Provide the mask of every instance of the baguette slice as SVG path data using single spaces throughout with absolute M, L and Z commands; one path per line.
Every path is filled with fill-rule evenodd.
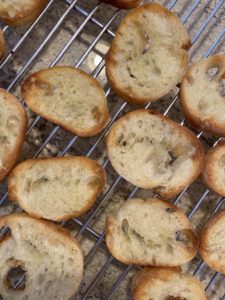
M 72 217 L 78 217 L 87 211 L 93 204 L 105 185 L 105 173 L 103 168 L 95 161 L 88 158 L 78 157 L 46 158 L 33 159 L 20 163 L 12 172 L 8 180 L 9 199 L 16 201 L 26 212 L 35 217 L 48 219 L 56 221 L 66 220 Z
M 225 274 L 225 240 L 224 236 L 225 228 L 225 209 L 215 214 L 205 226 L 202 231 L 200 237 L 200 245 L 199 252 L 203 259 L 210 267 L 218 272 Z
M 220 195 L 224 196 L 225 198 L 225 184 L 224 186 L 225 178 L 225 142 L 220 142 L 218 145 L 210 149 L 206 156 L 203 170 L 202 175 L 203 182 L 207 185 L 207 187 Z
M 118 120 L 111 128 L 107 137 L 106 143 L 108 156 L 114 169 L 129 182 L 141 188 L 151 189 L 152 188 L 164 198 L 168 198 L 172 197 L 181 191 L 198 177 L 201 172 L 203 166 L 204 154 L 203 147 L 200 142 L 190 130 L 155 112 L 148 110 L 136 110 L 125 115 Z
M 167 300 L 206 300 L 208 299 L 202 286 L 201 282 L 194 277 L 188 274 L 183 273 L 177 268 L 145 268 L 137 273 L 134 279 L 133 284 L 133 300 L 160 300 L 158 299 Z
M 99 133 L 105 126 L 109 119 L 109 114 L 105 94 L 99 82 L 83 71 L 72 67 L 64 66 L 57 66 L 36 72 L 28 77 L 22 85 L 21 91 L 24 99 L 31 110 L 52 122 L 63 127 L 76 135 L 85 137 L 88 136 L 93 136 Z
M 127 9 L 131 9 L 137 7 L 141 2 L 141 0 L 104 0 L 104 2 L 105 2 L 119 8 L 129 10 Z
M 33 300 L 41 300 L 45 299 L 52 300 L 68 300 L 79 288 L 83 275 L 83 257 L 81 249 L 76 239 L 71 236 L 66 230 L 52 223 L 35 219 L 25 214 L 12 214 L 0 218 L 0 228 L 8 229 L 9 233 L 1 240 L 0 247 L 0 294 L 3 299 L 18 300 L 32 299 Z M 12 271 L 18 271 L 19 268 L 26 272 L 25 274 L 26 278 L 25 286 L 15 289 L 9 281 Z
M 27 124 L 28 122 L 26 113 L 22 106 L 16 98 L 5 90 L 0 88 L 0 120 L 1 118 L 0 127 L 0 181 L 3 180 L 13 167 L 15 164 L 22 148 L 27 128 Z
M 154 3 L 149 3 L 139 7 L 127 15 L 120 24 L 108 53 L 106 61 L 106 74 L 110 84 L 117 94 L 129 102 L 137 104 L 145 104 L 149 102 L 154 101 L 168 94 L 181 80 L 186 70 L 188 63 L 188 56 L 187 49 L 189 49 L 191 44 L 187 31 L 178 18 L 172 13 L 161 5 Z
M 47 2 L 47 0 L 0 0 L 0 19 L 1 19 L 7 24 L 11 26 L 21 26 L 29 23 L 36 19 L 43 9 Z
M 153 266 L 174 267 L 179 266 L 193 259 L 197 252 L 198 248 L 198 237 L 194 232 L 191 224 L 185 215 L 175 206 L 163 200 L 153 199 L 144 200 L 140 199 L 128 199 L 119 210 L 115 216 L 111 215 L 107 218 L 106 225 L 106 243 L 109 250 L 114 257 L 125 264 L 132 264 L 144 266 Z
M 216 55 L 200 61 L 192 65 L 183 79 L 181 86 L 180 95 L 181 104 L 183 112 L 187 120 L 196 128 L 209 133 L 220 136 L 225 136 L 225 103 L 224 99 L 225 95 L 225 54 Z
M 0 58 L 4 55 L 5 51 L 5 42 L 3 32 L 0 28 Z

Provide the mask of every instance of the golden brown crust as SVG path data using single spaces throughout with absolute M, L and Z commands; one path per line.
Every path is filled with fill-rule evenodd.
M 0 58 L 4 55 L 5 51 L 5 42 L 3 32 L 0 28 Z
M 23 212 L 24 213 L 16 213 L 5 215 L 0 217 L 0 228 L 5 227 L 7 227 L 8 223 L 11 220 L 15 220 L 23 218 L 24 219 L 29 219 L 33 221 L 31 222 L 36 222 L 39 224 L 44 224 L 42 225 L 46 226 L 47 230 L 49 229 L 53 231 L 57 234 L 62 234 L 64 237 L 65 242 L 66 242 L 71 245 L 76 244 L 76 246 L 80 249 L 81 253 L 82 251 L 81 247 L 77 240 L 73 237 L 69 231 L 61 226 L 55 224 L 49 221 L 41 219 L 36 219 Z
M 205 161 L 204 166 L 202 173 L 202 180 L 205 185 L 210 189 L 222 196 L 225 196 L 225 187 L 222 185 L 217 184 L 215 176 L 216 168 L 215 164 L 216 165 L 221 157 L 220 153 L 221 151 L 225 154 L 225 141 L 221 141 L 223 142 L 220 142 L 214 147 L 209 150 L 205 157 Z
M 180 89 L 180 96 L 181 108 L 184 115 L 187 121 L 195 128 L 204 132 L 210 133 L 210 134 L 218 136 L 225 136 L 225 133 L 224 124 L 221 124 L 218 119 L 214 118 L 208 118 L 204 121 L 191 110 L 189 106 L 188 95 L 185 91 L 185 86 L 192 78 L 192 74 L 194 69 L 199 66 L 200 69 L 201 67 L 202 62 L 207 62 L 209 68 L 222 65 L 225 61 L 225 54 L 220 54 L 222 55 L 218 55 L 212 56 L 204 60 L 202 60 L 194 64 L 189 68 L 187 72 L 183 78 Z M 219 80 L 225 77 L 225 72 Z
M 214 259 L 214 260 L 210 258 L 209 251 L 207 250 L 208 246 L 209 238 L 209 232 L 214 230 L 213 229 L 213 228 L 220 220 L 225 218 L 225 210 L 224 210 L 217 212 L 214 216 L 210 218 L 209 222 L 205 225 L 201 232 L 200 237 L 200 243 L 199 252 L 204 261 L 213 269 L 224 274 L 225 274 L 225 265 L 222 266 L 222 262 L 224 261 L 217 259 L 219 260 Z
M 116 93 L 118 95 L 123 98 L 127 101 L 133 104 L 138 104 L 142 105 L 157 100 L 161 97 L 166 95 L 162 94 L 159 98 L 159 96 L 149 96 L 139 97 L 132 92 L 121 86 L 118 81 L 114 76 L 112 70 L 117 63 L 114 58 L 117 52 L 118 52 L 116 44 L 116 38 L 120 33 L 126 29 L 127 25 L 127 20 L 132 19 L 136 19 L 139 14 L 144 14 L 145 10 L 149 10 L 158 14 L 163 14 L 166 18 L 171 19 L 176 22 L 180 27 L 181 23 L 178 17 L 164 7 L 157 3 L 148 3 L 143 5 L 142 5 L 137 8 L 128 14 L 122 21 L 117 29 L 115 37 L 107 54 L 106 59 L 106 75 L 109 83 L 112 88 Z M 186 68 L 188 65 L 188 54 L 185 50 L 183 57 L 182 63 L 181 64 L 181 68 Z M 182 45 L 182 49 L 188 50 L 191 46 L 191 40 L 189 39 Z
M 105 2 L 119 8 L 129 10 L 127 9 L 132 9 L 137 7 L 141 2 L 141 0 L 104 0 L 104 2 Z
M 186 136 L 188 140 L 189 140 L 195 145 L 196 149 L 196 153 L 192 158 L 196 163 L 198 167 L 197 167 L 195 173 L 194 171 L 192 177 L 190 181 L 191 182 L 185 183 L 181 186 L 174 187 L 173 189 L 165 191 L 166 190 L 158 188 L 153 189 L 161 196 L 166 199 L 172 198 L 174 196 L 180 192 L 188 185 L 196 179 L 197 179 L 199 175 L 200 175 L 203 168 L 204 162 L 204 148 L 201 142 L 197 139 L 195 134 L 187 128 L 178 124 L 166 116 L 164 116 L 157 112 L 152 110 L 139 109 L 134 111 L 128 113 L 122 117 L 115 123 L 113 125 L 106 138 L 106 146 L 108 150 L 109 148 L 113 146 L 110 140 L 113 139 L 113 132 L 117 130 L 122 124 L 124 119 L 129 119 L 131 115 L 132 116 L 137 114 L 141 112 L 146 113 L 146 111 L 150 114 L 157 115 L 162 121 L 166 121 L 173 127 L 177 130 L 178 130 L 183 133 L 182 134 Z M 112 165 L 114 164 L 111 161 Z
M 170 280 L 172 276 L 179 276 L 178 278 L 181 276 L 187 276 L 188 281 L 189 279 L 189 285 L 193 282 L 196 286 L 197 287 L 198 285 L 199 290 L 196 290 L 196 293 L 198 293 L 200 289 L 202 291 L 202 295 L 198 294 L 199 298 L 200 296 L 202 300 L 208 300 L 207 296 L 203 297 L 203 288 L 200 283 L 196 278 L 186 274 L 182 272 L 180 268 L 156 268 L 153 267 L 149 268 L 145 268 L 138 272 L 137 273 L 134 278 L 132 284 L 132 291 L 133 299 L 136 300 L 140 300 L 147 299 L 146 290 L 150 290 L 152 285 L 153 287 L 157 280 L 161 281 L 163 286 L 164 281 L 167 284 Z M 168 299 L 178 299 L 182 300 L 185 298 L 180 298 L 178 297 L 174 298 L 173 296 L 167 295 Z M 179 286 L 179 282 L 177 282 L 178 287 Z M 173 292 L 172 289 L 171 292 Z
M 115 224 L 115 219 L 114 217 L 109 215 L 106 219 L 105 230 L 106 239 L 106 243 L 107 247 L 113 256 L 118 260 L 123 263 L 127 265 L 133 265 L 146 266 L 144 267 L 150 266 L 150 263 L 145 260 L 141 260 L 136 257 L 132 260 L 130 260 L 125 257 L 120 253 L 113 247 L 113 243 L 111 239 L 112 236 L 115 235 L 114 228 L 115 230 L 114 222 Z M 172 204 L 162 199 L 158 199 L 152 198 L 153 199 L 149 199 L 143 200 L 150 205 L 156 201 L 162 203 L 160 204 L 166 207 L 164 208 L 169 208 L 176 211 L 179 215 L 181 221 L 187 224 L 187 228 L 191 230 L 193 235 L 192 236 L 193 247 L 188 247 L 184 252 L 183 250 L 184 259 L 187 262 L 194 258 L 197 253 L 199 246 L 199 242 L 198 235 L 194 232 L 191 224 L 185 215 L 179 208 Z M 166 264 L 161 265 L 158 263 L 154 266 L 161 267 L 169 267 L 167 268 L 174 267 L 175 269 L 179 269 L 179 265 L 175 266 L 173 264 L 172 266 L 170 261 Z
M 80 216 L 82 215 L 92 207 L 98 196 L 103 191 L 105 184 L 106 180 L 106 176 L 105 171 L 102 167 L 97 161 L 85 157 L 79 156 L 74 157 L 62 157 L 40 158 L 30 159 L 23 162 L 16 166 L 12 171 L 8 179 L 8 192 L 10 200 L 16 202 L 27 212 L 32 216 L 39 219 L 44 217 L 42 215 L 38 214 L 32 210 L 31 210 L 24 204 L 22 199 L 19 198 L 18 194 L 18 186 L 13 185 L 13 177 L 22 172 L 31 166 L 35 163 L 42 163 L 44 164 L 49 162 L 53 162 L 67 161 L 71 162 L 77 160 L 82 161 L 83 165 L 87 164 L 87 166 L 91 167 L 100 180 L 98 187 L 98 191 L 92 196 L 84 207 L 78 211 L 74 211 L 70 214 L 65 215 L 60 218 L 54 219 L 54 221 L 61 221 Z
M 14 166 L 16 163 L 18 157 L 22 149 L 22 148 L 26 133 L 28 124 L 28 119 L 26 113 L 24 109 L 17 99 L 11 94 L 5 90 L 1 88 L 0 89 L 0 94 L 3 94 L 6 100 L 7 101 L 14 105 L 16 110 L 17 110 L 17 116 L 20 115 L 21 130 L 17 143 L 15 147 L 8 157 L 6 157 L 5 162 L 6 168 L 0 168 L 0 181 L 2 181 L 8 174 Z
M 42 84 L 44 80 L 40 80 L 40 75 L 41 77 L 42 72 L 48 71 L 50 69 L 42 69 L 44 70 L 40 70 L 37 72 L 32 74 L 27 78 L 26 78 L 21 87 L 21 92 L 22 96 L 31 110 L 40 115 L 49 121 L 58 125 L 62 127 L 76 135 L 82 137 L 89 137 L 97 135 L 106 125 L 109 119 L 109 114 L 108 110 L 106 110 L 100 115 L 102 116 L 101 121 L 92 128 L 93 129 L 87 130 L 80 130 L 71 126 L 67 125 L 60 121 L 58 119 L 51 116 L 47 113 L 43 113 L 43 111 L 41 111 L 36 107 L 35 109 L 33 105 L 32 106 L 32 101 L 31 97 L 27 96 L 33 87 L 33 82 L 36 82 L 41 81 Z M 87 78 L 87 80 L 91 81 L 91 84 L 97 88 L 98 88 L 99 92 L 100 93 L 104 93 L 104 92 L 99 82 L 91 76 L 85 72 L 79 69 L 73 67 L 67 66 L 56 66 L 51 68 L 52 69 L 65 69 L 72 70 L 77 73 L 81 74 L 82 76 Z
M 39 0 L 33 5 L 35 6 L 31 9 L 33 10 L 26 10 L 18 12 L 14 17 L 7 17 L 0 10 L 0 19 L 2 19 L 4 23 L 10 26 L 14 26 L 16 27 L 25 25 L 35 20 L 39 15 L 44 8 L 48 1 L 49 0 Z

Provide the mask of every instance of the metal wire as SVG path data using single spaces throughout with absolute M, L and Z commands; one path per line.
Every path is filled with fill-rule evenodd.
M 109 28 L 117 16 L 118 12 L 117 10 L 105 25 L 93 16 L 102 4 L 97 4 L 91 12 L 87 12 L 83 7 L 77 4 L 77 0 L 74 1 L 64 0 L 68 5 L 68 7 L 46 37 L 18 73 L 7 88 L 9 92 L 15 86 L 32 63 L 38 56 L 46 45 L 51 41 L 51 39 L 63 22 L 69 13 L 73 11 L 80 14 L 85 18 L 83 22 L 68 41 L 59 52 L 49 66 L 55 66 L 68 50 L 88 23 L 90 22 L 95 26 L 101 29 L 99 33 L 94 39 L 90 45 L 81 56 L 75 66 L 79 67 L 84 61 L 104 34 L 108 34 L 113 39 L 114 33 Z M 76 219 L 72 220 L 81 227 L 77 235 L 78 240 L 85 231 L 97 240 L 85 259 L 85 267 L 97 250 L 104 242 L 104 232 L 100 234 L 89 226 L 94 217 L 99 213 L 102 206 L 117 187 L 122 178 L 118 176 L 113 183 L 99 201 L 97 206 L 84 223 Z M 0 70 L 7 64 L 32 31 L 44 14 L 46 14 L 49 8 L 55 0 L 50 0 L 48 4 L 44 10 L 34 23 L 30 26 L 24 34 L 0 64 Z M 100 142 L 104 137 L 113 123 L 118 117 L 127 105 L 127 103 L 123 103 L 118 109 L 107 126 L 102 132 L 92 146 L 87 150 L 86 155 L 88 157 L 92 154 Z M 219 0 L 211 12 L 204 21 L 192 39 L 193 47 L 212 19 L 225 1 Z M 85 299 L 102 277 L 110 266 L 114 259 L 110 256 L 90 284 L 80 299 Z M 109 290 L 104 299 L 111 299 L 111 298 L 132 267 L 128 266 L 123 271 Z M 59 126 L 55 126 L 46 139 L 34 155 L 35 158 L 40 154 L 45 147 L 55 135 L 59 129 Z M 208 57 L 219 43 L 224 36 L 225 30 L 224 27 L 204 55 L 204 57 Z M 208 193 L 209 189 L 206 189 L 199 198 L 187 217 L 192 218 L 193 214 L 196 212 Z M 184 24 L 190 18 L 201 1 L 197 0 L 191 6 L 186 13 L 181 19 Z M 79 138 L 75 135 L 69 142 L 63 150 L 58 153 L 58 156 L 64 156 Z M 92 74 L 93 77 L 97 77 L 104 67 L 104 60 L 103 58 Z M 207 292 L 219 277 L 219 273 L 215 273 L 206 287 Z M 163 113 L 167 115 L 177 100 L 178 94 Z M 38 115 L 27 132 L 28 135 L 41 118 Z M 205 263 L 201 262 L 193 274 L 198 275 Z M 178 1 L 174 0 L 169 3 L 168 8 L 172 9 Z M 130 194 L 128 198 L 134 196 L 138 189 L 135 187 Z M 224 202 L 223 198 L 216 207 L 214 212 L 218 210 Z M 0 201 L 0 206 L 7 198 L 7 192 Z M 175 204 L 180 200 L 184 192 L 182 192 L 175 200 Z M 7 25 L 2 29 L 5 33 L 8 29 Z M 102 166 L 106 167 L 108 163 L 108 158 Z M 106 95 L 110 93 L 110 89 L 106 89 Z M 199 133 L 198 135 L 199 139 L 203 133 Z M 150 104 L 145 107 L 149 108 Z

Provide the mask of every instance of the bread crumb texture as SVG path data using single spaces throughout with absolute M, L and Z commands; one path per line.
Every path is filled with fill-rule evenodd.
M 126 264 L 134 264 L 146 266 L 179 266 L 194 258 L 198 249 L 198 239 L 192 228 L 191 224 L 185 215 L 176 207 L 162 200 L 156 199 L 150 199 L 146 200 L 138 199 L 128 199 L 121 207 L 115 216 L 111 215 L 107 218 L 106 227 L 106 244 L 112 255 L 120 261 Z
M 49 0 L 0 0 L 0 19 L 6 24 L 10 26 L 21 26 L 29 23 L 36 19 L 48 1 Z
M 5 90 L 0 88 L 0 141 L 0 181 L 4 178 L 16 162 L 17 158 L 22 147 L 23 142 L 27 125 L 27 117 L 25 111 L 16 98 Z
M 91 136 L 95 135 L 101 131 L 109 120 L 109 115 L 106 98 L 104 91 L 97 80 L 96 80 L 86 73 L 76 68 L 70 67 L 57 66 L 36 72 L 28 77 L 22 85 L 22 95 L 27 104 L 35 113 L 39 114 L 48 120 L 61 126 L 79 136 Z
M 110 161 L 117 172 L 128 181 L 139 187 L 148 189 L 152 188 L 165 198 L 172 197 L 197 178 L 201 171 L 203 164 L 203 156 L 204 158 L 203 148 L 201 144 L 192 132 L 169 119 L 157 113 L 146 110 L 137 110 L 127 114 L 118 120 L 112 127 L 107 138 L 107 150 Z
M 202 286 L 199 280 L 198 280 L 193 276 L 183 273 L 179 269 L 171 268 L 146 268 L 137 273 L 134 279 L 133 284 L 133 300 L 160 300 L 158 299 L 166 300 L 206 300 L 208 299 Z
M 210 149 L 206 156 L 205 162 L 202 174 L 203 182 L 211 189 L 220 195 L 225 196 L 225 188 L 224 184 L 225 180 L 225 142 L 221 142 L 214 147 Z
M 83 275 L 83 256 L 77 241 L 68 234 L 66 230 L 59 227 L 51 223 L 34 219 L 24 214 L 13 214 L 0 218 L 0 228 L 4 228 L 8 232 L 4 239 L 1 240 L 0 247 L 0 294 L 3 299 L 18 300 L 24 300 L 28 299 L 37 300 L 41 300 L 45 299 L 52 300 L 56 300 L 69 299 L 79 288 Z M 25 282 L 20 289 L 12 285 L 9 277 L 16 268 L 22 270 L 25 277 Z
M 190 41 L 186 30 L 177 17 L 161 5 L 154 3 L 149 3 L 139 7 L 127 15 L 122 21 L 117 31 L 107 56 L 106 65 L 106 72 L 109 82 L 117 93 L 128 101 L 141 104 L 156 100 L 165 95 L 180 82 L 186 70 L 188 63 L 188 57 L 187 50 L 190 46 Z
M 181 87 L 181 103 L 184 113 L 187 118 L 193 125 L 202 130 L 213 134 L 225 136 L 225 121 L 224 117 L 225 113 L 225 54 L 216 55 L 200 61 L 191 66 L 184 78 Z
M 95 161 L 88 158 L 80 157 L 65 157 L 59 158 L 34 159 L 28 160 L 20 164 L 14 169 L 10 175 L 8 182 L 9 198 L 18 202 L 22 208 L 30 214 L 34 216 L 57 221 L 79 216 L 88 210 L 92 206 L 105 184 L 105 176 L 104 169 Z
M 6 18 L 14 18 L 15 16 L 19 16 L 22 14 L 26 14 L 32 10 L 36 6 L 36 2 L 38 2 L 39 1 L 29 0 L 0 0 L 0 16 Z
M 225 227 L 225 212 L 224 210 L 214 215 L 208 223 L 203 229 L 201 234 L 200 249 L 200 253 L 205 262 L 213 269 L 224 274 L 225 274 L 225 237 L 224 233 Z

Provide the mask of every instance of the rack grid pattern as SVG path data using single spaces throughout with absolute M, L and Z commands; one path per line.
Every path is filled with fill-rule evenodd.
M 92 41 L 87 43 L 86 48 L 73 65 L 80 68 L 87 60 L 91 53 L 96 51 L 96 47 L 103 37 L 106 36 L 109 45 L 114 36 L 114 31 L 113 27 L 122 12 L 118 9 L 114 9 L 107 5 L 100 2 L 92 5 L 90 10 L 87 8 L 90 1 L 66 0 L 50 0 L 41 14 L 35 21 L 35 22 L 25 29 L 5 56 L 0 63 L 0 76 L 4 69 L 8 67 L 9 73 L 11 64 L 22 46 L 25 44 L 28 38 L 39 25 L 43 18 L 47 16 L 49 12 L 58 2 L 62 2 L 66 3 L 62 12 L 41 42 L 37 43 L 36 47 L 21 67 L 12 78 L 2 85 L 9 91 L 14 92 L 28 71 L 32 68 L 32 64 L 38 59 L 43 51 L 54 43 L 54 36 L 62 27 L 66 26 L 65 21 L 70 14 L 75 18 L 79 16 L 82 20 L 70 37 L 63 45 L 60 51 L 57 52 L 53 60 L 49 63 L 49 67 L 57 65 L 79 38 L 83 32 L 90 25 L 94 29 L 91 33 L 93 37 Z M 116 261 L 113 257 L 109 255 L 105 247 L 104 238 L 104 232 L 97 232 L 91 225 L 93 220 L 100 214 L 103 207 L 124 180 L 124 179 L 117 175 L 111 181 L 104 194 L 100 196 L 93 210 L 89 213 L 85 219 L 72 219 L 69 223 L 79 228 L 76 236 L 80 241 L 84 235 L 90 236 L 94 243 L 85 257 L 85 267 L 87 267 L 90 261 L 97 255 L 100 248 L 107 253 L 107 258 L 104 264 L 100 266 L 98 272 L 93 274 L 89 283 L 75 299 L 89 299 L 90 294 L 106 275 L 109 268 Z M 197 21 L 198 27 L 192 38 L 192 48 L 189 50 L 192 56 L 192 50 L 199 46 L 199 43 L 207 30 L 214 21 L 218 14 L 225 10 L 224 0 L 214 1 L 205 1 L 201 0 L 189 1 L 173 0 L 171 1 L 160 1 L 169 9 L 174 11 L 177 5 L 181 6 L 182 15 L 180 16 L 182 23 L 186 23 L 196 16 L 196 11 L 200 9 L 197 16 L 199 20 Z M 116 111 L 111 116 L 111 120 L 107 126 L 85 150 L 83 154 L 88 157 L 92 156 L 102 142 L 113 122 L 126 111 L 133 109 L 125 102 L 121 102 Z M 208 47 L 201 53 L 201 57 L 207 57 L 216 53 L 224 42 L 225 28 L 223 18 L 213 26 L 219 29 Z M 101 296 L 101 299 L 120 299 L 118 292 L 119 287 L 134 267 L 132 266 L 123 266 L 121 271 L 117 278 L 113 279 L 110 287 L 105 294 Z M 53 140 L 61 129 L 59 126 L 54 126 L 39 147 L 33 152 L 33 157 L 38 157 L 52 140 Z M 204 189 L 200 196 L 197 197 L 194 204 L 188 214 L 189 219 L 191 219 L 211 192 L 209 189 Z M 72 136 L 60 151 L 55 154 L 58 156 L 65 156 L 79 142 L 80 138 L 76 136 Z M 104 54 L 90 73 L 95 78 L 99 78 L 104 70 L 105 63 Z M 221 279 L 222 275 L 216 272 L 214 272 L 205 287 L 207 294 Z M 162 113 L 168 115 L 176 107 L 179 97 L 177 92 Z M 42 120 L 41 116 L 36 116 L 32 121 L 27 132 L 27 138 L 32 131 Z M 217 197 L 212 214 L 222 208 L 225 202 L 225 199 Z M 200 278 L 202 270 L 205 266 L 204 261 L 199 261 L 198 265 L 192 273 Z M 205 139 L 203 132 L 198 132 L 197 137 L 202 139 L 211 146 L 215 146 L 220 139 L 213 141 Z M 98 11 L 105 11 L 110 12 L 108 19 L 103 22 L 101 17 L 98 15 Z M 188 187 L 172 201 L 178 205 L 186 191 L 190 188 Z M 8 201 L 7 196 L 8 196 L 6 191 L 0 199 L 0 208 Z M 102 162 L 107 174 L 110 167 L 108 159 L 104 158 Z M 108 99 L 112 98 L 112 93 L 106 82 L 105 92 Z M 133 187 L 127 198 L 134 197 L 138 191 L 138 187 Z M 7 26 L 3 26 L 3 31 L 5 35 L 12 29 Z M 211 7 L 208 13 L 203 16 L 207 4 Z M 17 288 L 22 283 L 23 277 L 16 284 Z M 185 120 L 181 119 L 180 125 L 185 125 Z M 149 104 L 145 108 L 149 108 L 153 106 Z M 219 299 L 225 299 L 225 294 Z M 213 299 L 217 300 L 216 295 Z

